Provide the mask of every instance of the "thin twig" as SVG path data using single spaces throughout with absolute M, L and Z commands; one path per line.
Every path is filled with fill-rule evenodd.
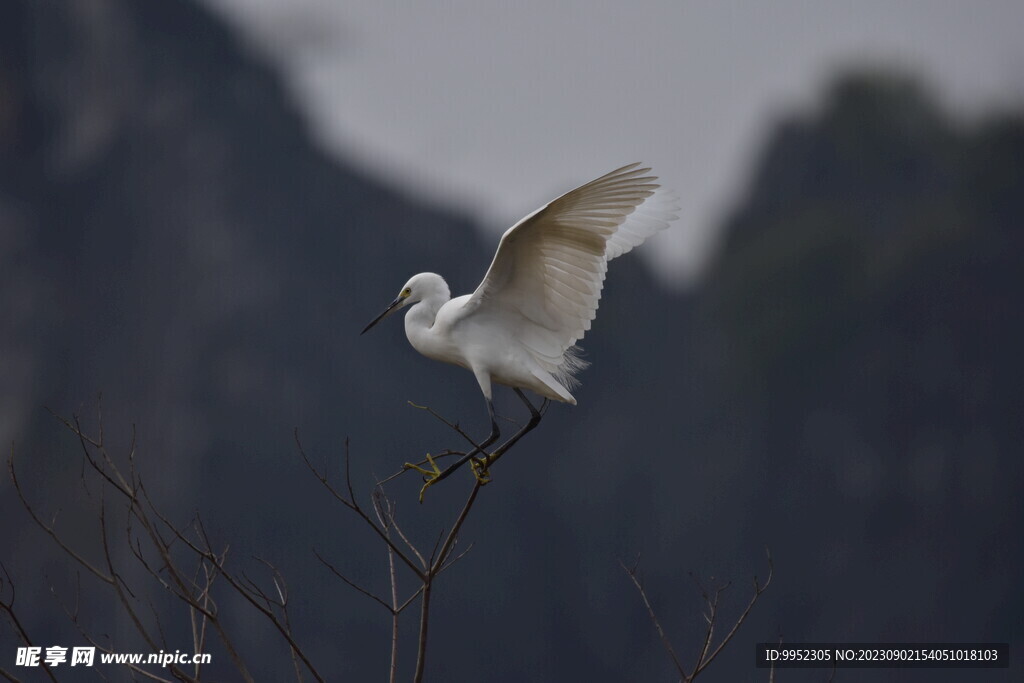
M 398 664 L 399 638 L 398 585 L 394 553 L 389 546 L 387 550 L 388 564 L 388 573 L 391 592 L 392 631 L 389 667 L 389 683 L 397 683 Z M 378 482 L 373 498 L 375 511 L 379 522 L 384 528 L 389 537 L 392 529 L 396 527 L 394 516 L 395 512 L 395 505 L 383 494 L 382 485 Z M 406 544 L 418 555 L 418 551 L 406 540 Z
M 0 610 L 7 614 L 8 619 L 21 641 L 28 647 L 33 647 L 32 641 L 14 609 L 16 595 L 14 583 L 5 565 L 0 561 L 0 569 L 6 579 L 0 580 L 0 595 L 2 595 L 5 587 L 9 587 L 10 593 L 10 598 L 6 600 L 0 599 Z M 10 681 L 19 681 L 12 675 L 0 669 L 0 673 L 4 674 Z M 49 679 L 53 681 L 57 680 L 49 668 L 44 668 Z
M 414 683 L 421 683 L 425 672 L 425 666 L 427 647 L 427 640 L 429 628 L 429 618 L 430 600 L 432 592 L 432 576 L 423 583 L 421 595 L 421 604 L 419 634 L 417 644 L 417 652 L 416 665 L 414 675 Z
M 364 595 L 381 605 L 391 613 L 393 607 L 384 600 L 370 591 L 361 586 L 347 577 L 334 566 L 324 558 L 314 548 L 313 553 L 321 563 L 337 577 L 349 586 Z
M 375 506 L 378 502 L 378 497 L 388 500 L 387 506 L 387 510 L 378 510 L 378 517 L 381 521 L 381 525 L 388 529 L 393 529 L 425 569 L 429 564 L 425 559 L 418 549 L 411 542 L 402 530 L 395 517 L 395 505 L 384 496 L 382 488 L 379 483 L 375 489 L 374 496 Z M 381 513 L 387 513 L 383 517 Z
M 637 589 L 648 612 L 650 618 L 657 631 L 662 643 L 673 663 L 681 678 L 687 681 L 687 675 L 672 646 L 671 642 L 665 633 L 648 598 L 647 594 L 638 576 L 639 555 L 632 568 L 627 567 L 620 559 L 620 564 L 626 572 Z
M 294 436 L 298 450 L 303 461 L 307 467 L 335 499 L 354 512 L 380 537 L 413 572 L 422 581 L 425 573 L 406 555 L 362 509 L 356 500 L 352 491 L 350 471 L 350 460 L 347 438 L 346 442 L 345 458 L 346 468 L 346 485 L 349 491 L 349 499 L 341 494 L 328 481 L 325 473 L 321 473 L 312 465 L 303 448 L 296 428 Z
M 734 623 L 732 628 L 707 659 L 702 662 L 694 672 L 694 676 L 707 667 L 718 655 L 722 650 L 731 640 L 744 622 L 761 595 L 768 587 L 772 580 L 774 572 L 773 560 L 769 548 L 765 549 L 769 571 L 766 580 L 761 585 L 755 575 L 753 582 L 754 593 L 744 610 Z
M 774 569 L 770 551 L 766 550 L 769 572 L 763 585 L 755 576 L 753 583 L 754 589 L 752 597 L 725 637 L 712 649 L 720 599 L 721 594 L 729 587 L 729 583 L 718 586 L 714 591 L 708 591 L 695 576 L 694 579 L 703 596 L 708 612 L 703 616 L 707 625 L 697 660 L 691 673 L 687 674 L 674 650 L 670 640 L 661 625 L 640 580 L 638 571 L 639 557 L 631 568 L 620 561 L 620 564 L 627 573 L 640 594 L 652 622 L 683 683 L 690 683 L 712 663 L 736 634 L 749 615 L 761 595 L 768 587 L 772 580 Z M 774 680 L 774 670 L 769 677 Z

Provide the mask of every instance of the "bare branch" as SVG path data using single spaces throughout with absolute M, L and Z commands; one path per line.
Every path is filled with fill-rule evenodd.
M 65 543 L 52 526 L 40 519 L 34 508 L 26 498 L 16 474 L 14 460 L 14 454 L 13 449 L 8 461 L 8 471 L 17 495 L 23 506 L 34 521 L 61 549 L 66 554 L 101 581 L 108 584 L 113 584 L 114 579 L 100 570 Z
M 292 632 L 288 602 L 288 590 L 283 575 L 274 565 L 265 559 L 257 557 L 255 559 L 263 564 L 271 571 L 273 584 L 277 594 L 277 599 L 274 603 L 281 612 L 281 617 L 288 632 Z M 297 681 L 301 682 L 303 678 L 299 652 L 292 646 L 290 653 Z M 268 597 L 268 603 L 272 602 Z
M 76 549 L 58 528 L 56 514 L 48 520 L 34 508 L 17 476 L 13 448 L 7 467 L 20 502 L 33 520 L 67 557 L 113 591 L 118 608 L 127 615 L 136 633 L 155 651 L 166 645 L 172 625 L 147 597 L 155 585 L 169 592 L 187 608 L 188 626 L 195 652 L 205 651 L 209 633 L 213 631 L 244 681 L 254 680 L 221 619 L 213 590 L 236 592 L 274 627 L 289 648 L 297 680 L 302 681 L 305 669 L 318 681 L 324 680 L 296 642 L 291 624 L 288 587 L 280 571 L 267 560 L 255 557 L 270 573 L 269 580 L 254 581 L 244 570 L 227 567 L 228 547 L 215 546 L 199 514 L 181 526 L 162 512 L 146 490 L 136 462 L 137 435 L 133 424 L 127 453 L 108 450 L 102 408 L 97 401 L 97 426 L 90 436 L 76 414 L 70 419 L 53 415 L 78 440 L 82 461 L 81 485 L 96 502 L 98 513 L 98 550 L 86 554 Z M 468 553 L 474 545 L 459 548 L 460 535 L 484 482 L 478 476 L 450 524 L 438 533 L 428 556 L 398 522 L 395 503 L 387 497 L 383 485 L 394 477 L 378 481 L 370 491 L 373 513 L 356 499 L 349 442 L 345 440 L 344 485 L 330 483 L 327 464 L 319 470 L 305 454 L 296 429 L 294 438 L 303 463 L 332 496 L 369 526 L 385 546 L 390 595 L 381 597 L 350 579 L 314 550 L 313 555 L 343 582 L 383 606 L 392 617 L 390 682 L 398 678 L 399 615 L 419 599 L 419 627 L 414 682 L 424 678 L 434 580 Z M 537 423 L 534 419 L 492 453 L 487 455 L 460 426 L 423 407 L 473 447 L 483 470 L 506 452 Z M 0 577 L 0 607 L 26 644 L 29 639 L 13 611 L 13 583 Z M 73 607 L 64 610 L 86 640 L 105 653 L 114 651 L 112 645 L 102 646 L 82 630 L 78 612 L 79 588 Z M 163 674 L 184 681 L 199 681 L 203 670 L 198 663 L 186 671 L 173 665 Z M 405 565 L 420 584 L 402 601 L 398 565 Z M 131 564 L 138 563 L 143 572 L 128 573 L 119 563 L 121 539 L 127 540 Z M 127 667 L 131 679 L 167 680 L 134 666 Z M 465 451 L 447 450 L 435 457 L 468 457 Z M 0 677 L 18 680 L 1 669 Z M 100 488 L 89 491 L 90 484 L 97 482 Z M 108 485 L 117 495 L 106 495 Z M 10 600 L 4 600 L 9 585 Z
M 722 594 L 729 586 L 728 582 L 718 586 L 712 591 L 707 590 L 694 575 L 693 579 L 701 592 L 707 611 L 703 616 L 707 625 L 693 672 L 687 674 L 657 617 L 639 577 L 639 557 L 632 567 L 628 567 L 620 561 L 620 564 L 627 573 L 640 594 L 652 622 L 682 681 L 686 683 L 690 683 L 712 663 L 736 634 L 749 615 L 760 596 L 768 587 L 772 579 L 774 569 L 770 552 L 766 549 L 769 571 L 768 576 L 763 584 L 754 578 L 754 593 L 743 611 L 733 624 L 726 636 L 712 649 L 715 631 L 718 621 L 720 599 Z M 774 680 L 774 669 L 769 676 Z
M 0 676 L 13 683 L 21 683 L 21 679 L 16 678 L 16 677 L 5 669 L 0 666 Z
M 671 642 L 665 633 L 656 615 L 638 575 L 639 555 L 632 568 L 627 567 L 620 559 L 620 564 L 628 575 L 636 588 L 639 592 L 651 620 L 657 631 L 662 643 L 680 676 L 684 680 L 689 680 L 687 675 L 672 646 Z
M 429 617 L 430 601 L 432 590 L 432 577 L 424 582 L 421 591 L 421 600 L 420 623 L 419 634 L 417 642 L 417 655 L 414 676 L 414 683 L 422 683 L 423 678 L 425 671 L 425 666 L 427 646 L 427 640 L 429 628 Z
M 480 480 L 475 480 L 472 490 L 443 546 L 431 571 L 436 575 L 447 560 L 457 539 L 463 525 L 466 520 L 471 509 L 483 484 Z
M 774 572 L 774 567 L 770 550 L 765 548 L 769 572 L 764 584 L 760 584 L 756 576 L 753 580 L 754 593 L 744 610 L 734 623 L 732 628 L 709 657 L 703 660 L 694 672 L 694 676 L 707 667 L 719 654 L 735 635 L 744 622 L 761 595 L 770 585 Z
M 308 458 L 302 447 L 297 428 L 294 435 L 299 452 L 303 461 L 316 478 L 324 485 L 334 498 L 358 515 L 395 553 L 413 572 L 422 581 L 425 577 L 424 571 L 413 562 L 411 558 L 406 555 L 402 549 L 396 546 L 385 531 L 368 516 L 356 502 L 352 489 L 349 465 L 350 461 L 348 446 L 348 440 L 346 440 L 346 484 L 349 491 L 350 499 L 341 494 L 329 483 L 325 474 L 317 471 Z
M 105 647 L 96 642 L 82 626 L 79 620 L 78 603 L 81 590 L 80 584 L 76 587 L 75 608 L 71 611 L 61 601 L 61 607 L 73 625 L 84 639 L 103 653 L 112 654 L 114 649 Z M 140 674 L 159 683 L 173 683 L 169 680 L 152 674 L 131 663 L 123 664 L 131 673 L 132 679 L 136 681 L 135 674 Z M 56 590 L 51 585 L 51 593 L 56 597 Z M 47 672 L 53 680 L 56 680 L 47 667 Z M 180 680 L 192 681 L 193 679 L 186 677 Z M 106 679 L 102 672 L 96 671 L 100 676 Z M 171 671 L 178 671 L 173 665 Z
M 389 665 L 389 683 L 397 683 L 399 634 L 398 585 L 394 553 L 389 546 L 387 550 L 389 580 L 391 593 L 392 632 Z M 384 528 L 389 537 L 392 529 L 397 527 L 394 517 L 395 511 L 395 505 L 384 494 L 379 481 L 373 493 L 374 508 L 379 522 Z M 417 549 L 403 536 L 403 539 L 413 552 L 419 556 Z
M 8 619 L 19 638 L 26 646 L 32 647 L 33 643 L 14 609 L 16 595 L 14 583 L 6 567 L 0 561 L 0 570 L 4 574 L 0 582 L 0 598 L 9 588 L 10 598 L 0 600 L 0 610 L 6 614 Z M 0 673 L 11 681 L 20 681 L 11 674 L 0 668 Z M 49 679 L 53 681 L 57 680 L 47 667 L 46 672 Z
M 476 442 L 461 428 L 457 422 L 452 422 L 437 413 L 430 407 L 421 405 L 408 401 L 409 405 L 417 409 L 427 412 L 432 416 L 450 428 L 461 436 L 474 448 L 478 448 Z
M 415 592 L 400 605 L 396 608 L 395 612 L 399 614 L 402 612 L 410 605 L 419 597 L 423 590 L 422 584 Z
M 436 574 L 439 575 L 467 555 L 473 548 L 474 544 L 470 543 L 462 552 L 448 560 L 440 566 Z
M 378 484 L 374 491 L 374 497 L 375 505 L 378 505 L 379 498 L 386 502 L 386 509 L 377 508 L 378 518 L 387 531 L 393 529 L 425 569 L 430 565 L 417 548 L 411 542 L 402 530 L 395 517 L 395 504 L 384 496 L 382 487 Z
M 383 606 L 389 612 L 393 613 L 393 607 L 376 595 L 348 578 L 329 562 L 324 558 L 314 549 L 313 552 L 317 559 L 327 567 L 334 575 L 352 588 Z

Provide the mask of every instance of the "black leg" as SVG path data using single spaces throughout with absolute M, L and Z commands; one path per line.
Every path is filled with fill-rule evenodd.
M 484 457 L 483 467 L 488 468 L 491 466 L 521 438 L 532 430 L 538 425 L 550 403 L 549 399 L 544 398 L 539 409 L 535 408 L 533 405 L 518 388 L 514 388 L 515 392 L 524 403 L 530 410 L 531 416 L 527 423 L 517 432 L 504 443 L 492 452 Z
M 491 433 L 486 441 L 488 444 L 492 443 L 498 439 L 500 435 L 500 431 L 496 419 L 493 403 L 491 399 L 487 399 L 487 406 L 489 417 L 491 421 Z
M 545 397 L 542 402 L 540 409 L 535 408 L 532 403 L 519 388 L 513 388 L 515 393 L 528 408 L 531 414 L 531 422 L 536 421 L 535 423 L 540 421 L 549 403 L 549 399 Z
M 487 406 L 488 412 L 491 422 L 491 433 L 485 440 L 464 456 L 444 470 L 435 478 L 428 483 L 432 484 L 446 478 L 455 471 L 464 465 L 474 457 L 482 453 L 486 455 L 486 449 L 498 440 L 500 436 L 500 431 L 497 423 L 492 400 L 487 399 Z
M 520 389 L 514 388 L 515 393 L 528 408 L 530 412 L 530 420 L 491 454 L 486 451 L 500 438 L 500 431 L 497 423 L 492 401 L 487 399 L 488 414 L 491 420 L 491 433 L 484 442 L 474 446 L 472 450 L 446 469 L 434 475 L 418 467 L 408 466 L 425 474 L 425 482 L 420 494 L 421 503 L 425 490 L 437 482 L 446 478 L 469 461 L 474 461 L 474 473 L 480 483 L 487 482 L 487 469 L 522 437 L 538 425 L 550 403 L 549 399 L 544 398 L 539 409 L 534 406 Z

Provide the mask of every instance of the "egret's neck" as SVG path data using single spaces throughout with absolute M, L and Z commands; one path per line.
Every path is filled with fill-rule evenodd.
M 407 337 L 412 345 L 421 353 L 428 356 L 433 356 L 432 351 L 436 341 L 433 328 L 440 308 L 449 300 L 449 295 L 439 292 L 427 297 L 410 307 L 404 318 Z

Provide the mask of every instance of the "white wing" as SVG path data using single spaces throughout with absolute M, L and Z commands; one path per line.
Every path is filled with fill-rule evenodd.
M 661 190 L 650 170 L 636 163 L 621 168 L 573 190 L 531 214 L 504 233 L 490 268 L 462 311 L 466 316 L 476 313 L 497 315 L 511 322 L 507 329 L 532 351 L 544 369 L 553 374 L 565 375 L 565 352 L 589 330 L 597 310 L 608 261 L 631 250 L 677 217 L 674 194 Z

